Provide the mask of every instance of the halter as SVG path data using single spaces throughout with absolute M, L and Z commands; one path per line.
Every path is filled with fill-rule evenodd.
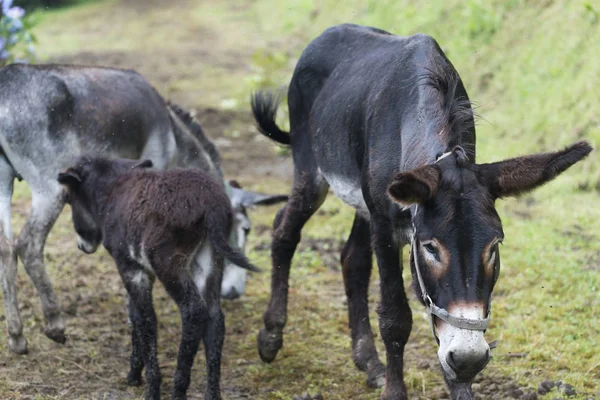
M 491 306 L 485 319 L 474 319 L 452 316 L 446 309 L 438 307 L 432 300 L 428 294 L 423 280 L 418 261 L 416 241 L 416 229 L 413 222 L 413 232 L 411 242 L 411 252 L 413 257 L 415 269 L 423 300 L 427 309 L 432 333 L 439 346 L 440 342 L 435 330 L 434 319 L 434 315 L 447 323 L 457 328 L 462 329 L 478 331 L 485 331 L 488 327 L 490 322 Z M 447 152 L 438 157 L 435 163 L 452 154 L 452 152 Z M 491 350 L 496 347 L 498 341 L 494 341 L 488 344 Z M 418 209 L 415 205 L 415 216 Z

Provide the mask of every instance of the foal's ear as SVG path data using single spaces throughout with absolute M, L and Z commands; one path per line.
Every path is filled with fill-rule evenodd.
M 429 165 L 405 172 L 397 174 L 388 187 L 388 195 L 396 202 L 403 206 L 408 206 L 415 203 L 423 203 L 435 195 L 440 181 L 440 173 L 437 167 Z
M 512 196 L 517 196 L 532 190 L 550 181 L 576 163 L 584 158 L 592 151 L 592 147 L 585 140 L 574 144 L 560 151 L 519 157 L 494 163 L 478 165 L 478 172 L 482 181 L 489 189 L 492 195 L 497 198 Z
M 59 173 L 58 178 L 57 178 L 59 183 L 63 185 L 65 185 L 71 187 L 75 186 L 82 182 L 82 179 L 78 172 L 70 168 L 68 170 L 63 173 Z
M 153 163 L 151 160 L 147 159 L 137 163 L 132 167 L 132 169 L 141 168 L 151 168 L 153 167 Z

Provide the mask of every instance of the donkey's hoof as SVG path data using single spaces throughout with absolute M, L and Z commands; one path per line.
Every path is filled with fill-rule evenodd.
M 49 338 L 55 342 L 56 342 L 60 344 L 64 344 L 66 341 L 66 336 L 63 329 L 49 328 L 44 329 L 44 334 Z
M 391 388 L 386 385 L 386 387 L 382 393 L 380 397 L 380 400 L 408 400 L 407 392 L 405 387 L 402 383 L 401 387 Z
M 129 386 L 136 387 L 141 386 L 142 383 L 141 374 L 133 374 L 130 372 L 127 377 L 127 385 Z
M 282 334 L 269 333 L 266 329 L 261 329 L 258 336 L 258 345 L 259 355 L 262 361 L 268 363 L 272 362 L 276 357 L 277 354 L 283 343 Z
M 406 394 L 405 393 L 401 393 L 389 394 L 384 391 L 381 395 L 380 398 L 380 400 L 408 400 L 408 398 Z
M 28 354 L 28 346 L 26 338 L 22 335 L 18 335 L 20 336 L 9 336 L 9 347 L 10 351 L 16 354 L 25 355 L 23 354 Z
M 375 389 L 380 388 L 384 386 L 386 381 L 385 374 L 385 367 L 381 363 L 379 367 L 374 368 L 368 373 L 368 377 L 366 383 L 369 388 Z

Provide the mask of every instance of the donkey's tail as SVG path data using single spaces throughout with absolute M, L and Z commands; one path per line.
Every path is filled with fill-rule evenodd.
M 275 122 L 275 118 L 280 100 L 279 96 L 269 92 L 260 92 L 260 91 L 253 94 L 251 98 L 251 106 L 254 117 L 258 125 L 258 129 L 262 134 L 279 143 L 285 145 L 290 145 L 290 134 L 280 129 Z
M 232 263 L 240 267 L 253 272 L 262 272 L 259 268 L 250 263 L 248 259 L 240 252 L 232 248 L 228 241 L 227 235 L 222 228 L 223 224 L 209 224 L 208 238 L 215 251 L 217 252 Z

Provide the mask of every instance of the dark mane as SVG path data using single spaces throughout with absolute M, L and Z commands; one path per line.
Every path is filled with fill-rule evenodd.
M 474 162 L 474 152 L 475 146 L 473 129 L 475 122 L 479 117 L 474 110 L 475 106 L 463 93 L 462 82 L 457 72 L 452 68 L 439 68 L 433 69 L 425 67 L 426 72 L 422 74 L 418 77 L 419 86 L 431 88 L 440 95 L 438 96 L 442 110 L 442 116 L 445 123 L 443 129 L 450 138 L 449 148 L 456 146 L 462 146 Z M 463 141 L 465 134 L 473 134 L 472 143 L 469 139 Z
M 209 138 L 205 134 L 200 124 L 189 111 L 170 101 L 166 101 L 167 108 L 172 111 L 189 130 L 192 135 L 198 140 L 209 155 L 213 163 L 220 168 L 221 162 L 220 156 L 215 146 Z

